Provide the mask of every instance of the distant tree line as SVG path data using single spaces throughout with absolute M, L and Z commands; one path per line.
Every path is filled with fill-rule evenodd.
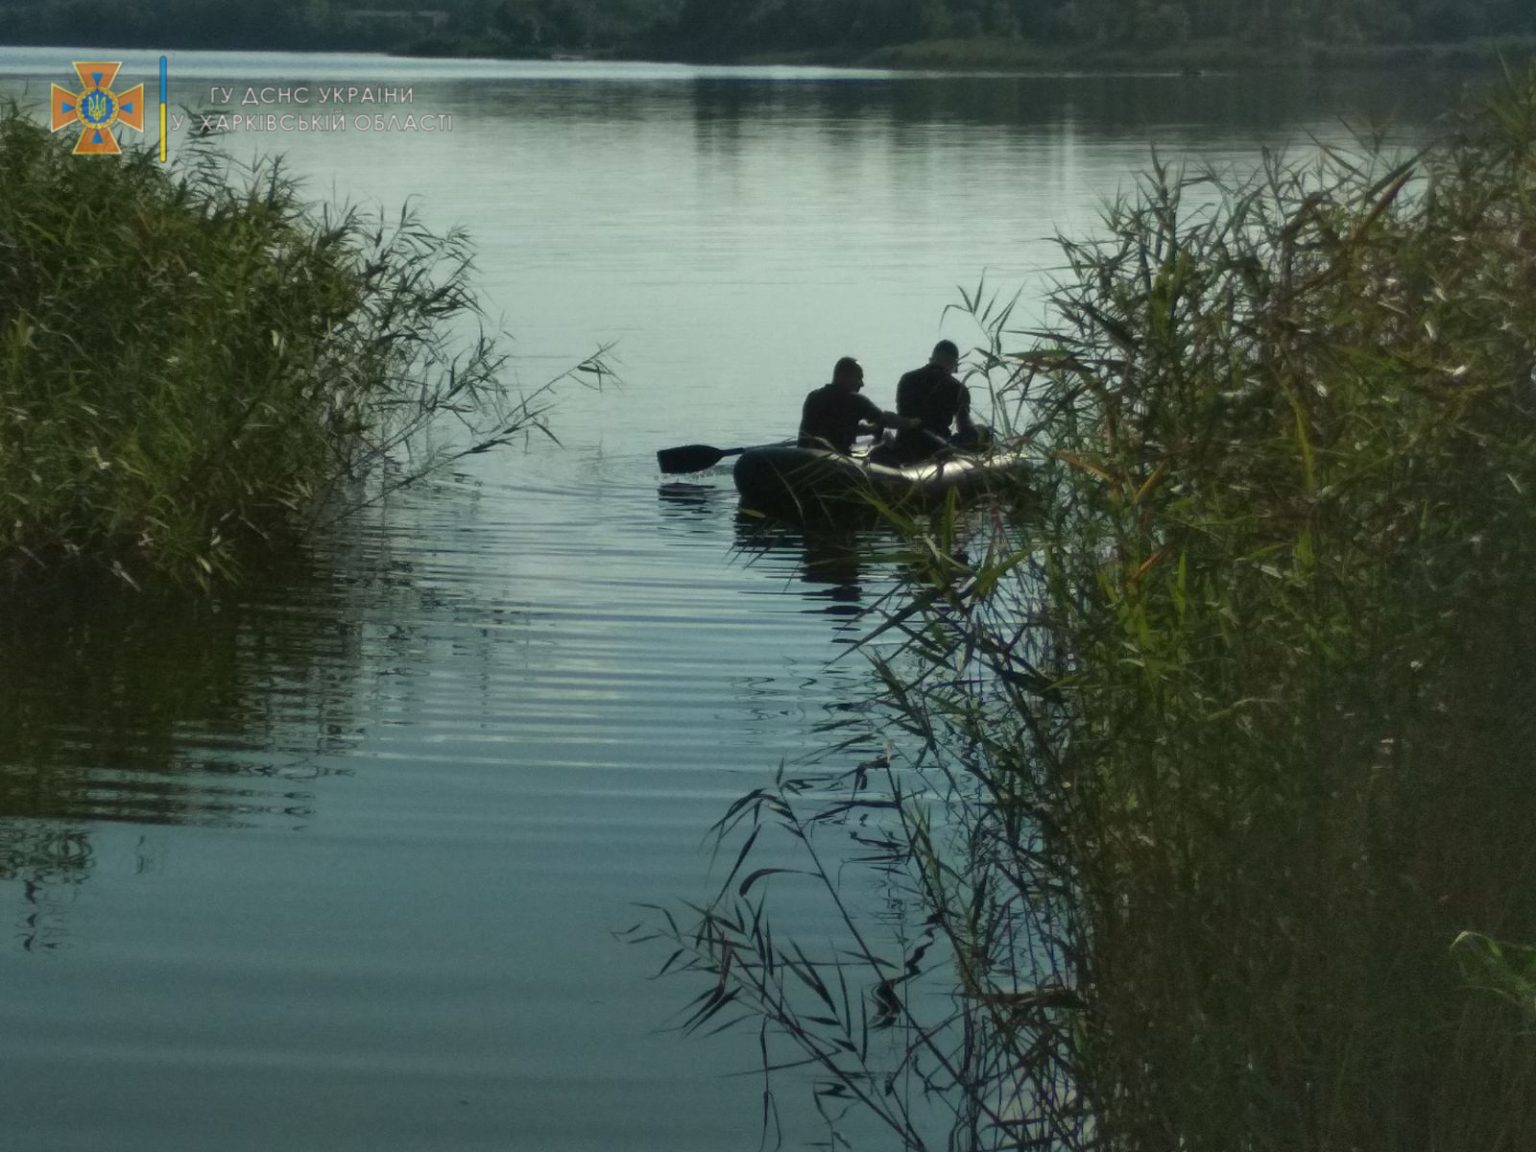
M 991 37 L 1016 38 L 1066 45 L 1120 45 L 1159 47 L 1205 39 L 1247 39 L 1270 44 L 1316 40 L 1365 44 L 1461 40 L 1481 36 L 1536 34 L 1536 5 L 1529 0 L 684 0 L 674 21 L 664 29 L 664 41 L 686 48 L 732 52 L 778 49 L 813 49 L 824 44 L 866 48 L 931 39 Z
M 238 3 L 221 3 L 216 0 L 126 0 L 0 0 L 0 43 L 11 45 L 106 45 L 143 48 L 276 49 L 313 48 L 324 49 L 388 47 L 391 36 L 371 36 L 367 27 L 347 29 L 327 12 L 328 5 L 298 0 L 242 0 Z
M 856 53 L 887 45 L 938 39 L 1002 38 L 1065 46 L 1164 47 L 1209 40 L 1248 41 L 1272 46 L 1310 41 L 1361 45 L 1460 41 L 1481 36 L 1536 36 L 1536 4 L 1529 0 L 422 0 L 432 8 L 390 8 L 390 0 L 372 0 L 376 7 L 328 0 L 128 0 L 0 0 L 0 44 L 118 44 L 137 48 L 364 49 L 527 56 L 576 51 L 724 59 L 755 53 L 789 52 Z

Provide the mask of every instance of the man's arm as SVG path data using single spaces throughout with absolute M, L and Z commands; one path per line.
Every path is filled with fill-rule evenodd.
M 804 446 L 811 440 L 820 441 L 820 430 L 818 426 L 815 397 L 815 392 L 809 394 L 803 404 L 800 423 L 797 433 L 797 442 Z
M 881 410 L 871 401 L 861 395 L 859 399 L 863 402 L 859 417 L 877 429 L 883 428 L 906 429 L 914 430 L 921 427 L 921 421 L 916 418 L 903 417 L 894 412 Z
M 886 411 L 880 411 L 878 423 L 880 427 L 902 430 L 918 430 L 923 426 L 921 420 L 915 417 L 909 418 L 901 416 L 894 412 Z
M 856 408 L 859 420 L 870 427 L 871 433 L 886 427 L 899 428 L 907 426 L 908 421 L 892 412 L 882 410 L 866 396 L 860 395 L 856 397 Z
M 970 393 L 968 387 L 956 381 L 959 392 L 959 401 L 956 416 L 957 436 L 970 436 L 974 435 L 975 428 L 970 415 Z

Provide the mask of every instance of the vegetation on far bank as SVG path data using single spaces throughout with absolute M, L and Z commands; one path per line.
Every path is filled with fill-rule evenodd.
M 1033 516 L 915 524 L 906 581 L 868 642 L 880 678 L 876 697 L 832 754 L 856 768 L 780 775 L 734 804 L 720 823 L 733 869 L 713 901 L 640 928 L 699 982 L 685 1027 L 761 1026 L 765 1067 L 811 1069 L 836 1142 L 850 1106 L 882 1122 L 901 1146 L 1111 1152 L 1399 1152 L 1427 1148 L 1514 1152 L 1536 1147 L 1536 951 L 1508 942 L 1536 942 L 1536 770 L 1530 702 L 1536 679 L 1536 70 L 1464 112 L 1441 143 L 1412 158 L 1329 150 L 1303 165 L 1272 158 L 1252 177 L 1154 168 L 1135 193 L 1109 207 L 1100 235 L 1069 240 L 1047 331 L 1013 331 L 1010 305 L 979 290 L 965 301 L 988 333 L 979 368 L 1040 451 Z M 775 889 L 815 885 L 843 921 L 832 940 L 790 940 L 771 914 Z M 883 877 L 879 915 L 860 915 L 870 894 L 850 856 Z
M 1276 48 L 1249 41 L 1224 38 L 1188 39 L 1156 46 L 1127 43 L 1052 43 L 1009 38 L 937 39 L 889 45 L 851 56 L 807 52 L 798 58 L 807 63 L 834 63 L 902 70 L 1040 72 L 1085 71 L 1214 73 L 1278 69 L 1369 70 L 1410 67 L 1449 71 L 1495 70 L 1500 60 L 1517 64 L 1536 57 L 1536 36 L 1468 39 L 1456 42 L 1391 43 L 1298 41 Z
M 730 62 L 753 58 L 890 66 L 965 68 L 1145 67 L 1148 54 L 1180 67 L 1293 66 L 1297 61 L 1350 67 L 1413 59 L 1449 65 L 1488 60 L 1496 50 L 1529 56 L 1536 33 L 1536 9 L 1522 0 L 1359 0 L 1325 4 L 1288 0 L 1252 4 L 1237 0 L 800 0 L 439 0 L 429 9 L 322 0 L 256 0 L 233 6 L 209 0 L 169 0 L 155 5 L 109 3 L 105 0 L 16 0 L 0 4 L 0 43 L 72 44 L 80 41 L 164 50 L 189 48 L 388 51 L 414 54 L 538 58 L 568 54 Z
M 131 584 L 150 579 L 205 586 L 235 576 L 243 558 L 303 535 L 358 502 L 419 476 L 457 454 L 485 449 L 524 429 L 541 429 L 541 396 L 510 395 L 500 381 L 502 357 L 483 330 L 469 288 L 470 248 L 463 234 L 433 235 L 405 211 L 393 222 L 308 207 L 278 164 L 261 167 L 239 184 L 212 152 L 195 152 L 180 171 L 165 169 L 145 150 L 107 161 L 71 155 L 71 145 L 11 105 L 0 114 L 0 415 L 0 585 L 71 570 L 108 571 Z

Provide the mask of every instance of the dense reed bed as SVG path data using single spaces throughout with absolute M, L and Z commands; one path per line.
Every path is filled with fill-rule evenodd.
M 905 592 L 871 639 L 882 693 L 861 721 L 893 750 L 846 773 L 786 775 L 741 801 L 720 825 L 737 865 L 718 898 L 656 929 L 675 945 L 670 966 L 708 974 L 687 1026 L 698 1029 L 743 1016 L 764 1028 L 766 1065 L 813 1067 L 828 1114 L 859 1103 L 908 1147 L 1220 1152 L 1518 1150 L 1536 1147 L 1536 963 L 1516 942 L 1536 942 L 1536 720 L 1536 240 L 1536 72 L 1470 104 L 1425 153 L 1404 160 L 1364 146 L 1298 166 L 1275 158 L 1253 177 L 1154 168 L 1090 241 L 1067 240 L 1049 331 L 1014 333 L 1007 303 L 967 297 L 988 335 L 982 357 L 998 398 L 1040 447 L 1034 517 L 922 528 Z M 846 912 L 843 937 L 822 948 L 776 936 L 765 892 L 809 880 Z M 848 852 L 877 869 L 906 926 L 862 920 Z M 765 847 L 787 830 L 792 851 L 763 868 Z
M 143 150 L 116 159 L 80 158 L 14 106 L 0 108 L 0 509 L 0 582 L 13 584 L 62 569 L 113 573 L 125 581 L 209 586 L 234 576 L 248 558 L 314 531 L 355 505 L 465 453 L 484 450 L 520 433 L 542 429 L 548 386 L 523 396 L 503 386 L 504 361 L 470 291 L 471 247 L 464 234 L 433 235 L 406 210 L 394 221 L 308 205 L 278 162 L 239 174 L 210 150 L 194 151 L 168 171 Z M 603 379 L 600 357 L 577 369 L 585 379 Z

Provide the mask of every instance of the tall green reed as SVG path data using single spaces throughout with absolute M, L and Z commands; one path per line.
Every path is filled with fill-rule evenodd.
M 522 433 L 549 431 L 544 419 L 553 384 L 520 394 L 503 383 L 505 361 L 471 292 L 472 246 L 461 230 L 435 236 L 406 208 L 393 220 L 307 204 L 279 161 L 240 172 L 209 149 L 194 150 L 169 173 L 144 150 L 109 161 L 78 158 L 12 104 L 0 114 L 0 471 L 0 568 L 11 581 L 66 567 L 204 586 L 233 577 L 254 548 L 320 530 L 339 514 L 468 453 L 486 450 Z M 572 374 L 600 384 L 609 374 L 600 352 Z
M 1000 404 L 1040 450 L 1032 516 L 919 526 L 906 588 L 870 641 L 882 688 L 874 716 L 896 754 L 884 771 L 781 780 L 740 803 L 721 828 L 781 825 L 797 840 L 842 821 L 913 910 L 921 941 L 807 956 L 779 937 L 746 881 L 662 932 L 679 946 L 671 963 L 710 974 L 692 1024 L 731 1003 L 820 1065 L 824 1093 L 862 1084 L 905 1146 L 1142 1150 L 1522 1149 L 1536 1146 L 1536 1057 L 1527 951 L 1502 942 L 1536 940 L 1536 778 L 1530 758 L 1536 634 L 1536 72 L 1460 112 L 1438 144 L 1407 160 L 1367 146 L 1298 165 L 1273 156 L 1251 178 L 1154 166 L 1134 193 L 1108 207 L 1099 237 L 1060 242 L 1065 261 L 1046 331 L 1011 331 L 1012 308 L 978 291 L 965 302 L 988 332 L 982 358 Z M 895 1056 L 861 1045 L 875 1018 L 904 1037 Z M 832 895 L 847 882 L 822 851 L 809 870 Z M 825 1003 L 821 1010 L 778 994 L 797 981 Z M 757 887 L 755 831 L 736 866 Z

